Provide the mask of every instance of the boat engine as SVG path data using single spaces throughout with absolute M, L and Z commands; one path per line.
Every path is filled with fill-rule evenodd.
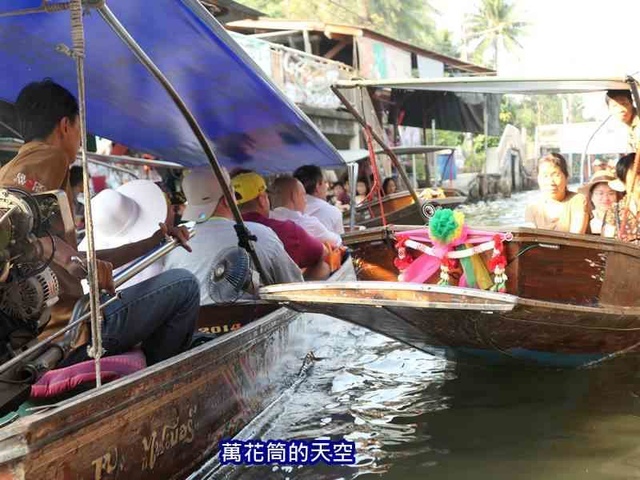
M 60 288 L 57 278 L 50 266 L 52 258 L 44 258 L 38 238 L 50 236 L 56 224 L 62 220 L 64 208 L 60 208 L 61 200 L 67 197 L 61 192 L 48 192 L 40 194 L 31 194 L 19 189 L 7 188 L 0 188 L 0 362 L 6 361 L 40 333 L 49 320 L 51 307 L 57 302 Z M 65 202 L 61 204 L 69 209 Z

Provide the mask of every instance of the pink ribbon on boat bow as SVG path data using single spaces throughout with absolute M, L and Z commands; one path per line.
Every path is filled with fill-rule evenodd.
M 473 244 L 480 244 L 492 241 L 497 233 L 493 232 L 470 229 L 464 226 L 461 236 L 456 240 L 450 244 L 444 245 L 432 240 L 425 229 L 414 230 L 396 233 L 396 238 L 401 239 L 409 239 L 424 243 L 431 243 L 433 255 L 428 254 L 424 254 L 415 259 L 399 276 L 399 280 L 408 282 L 423 283 L 436 273 L 440 267 L 442 260 L 451 250 L 460 245 L 468 243 Z M 503 241 L 512 239 L 511 233 L 498 233 L 501 237 Z

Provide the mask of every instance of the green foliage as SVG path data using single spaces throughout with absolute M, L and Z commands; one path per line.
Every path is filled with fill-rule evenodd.
M 442 130 L 436 130 L 436 135 L 435 142 L 433 141 L 431 130 L 427 130 L 427 143 L 430 144 L 444 146 L 456 146 L 461 145 L 464 139 L 464 134 L 459 132 L 448 131 Z
M 452 37 L 452 32 L 448 30 L 441 29 L 436 32 L 433 44 L 429 47 L 433 50 L 445 55 L 456 58 L 460 58 L 460 50 L 458 45 L 454 41 Z
M 422 47 L 436 50 L 441 47 L 452 53 L 456 51 L 451 38 L 451 34 L 447 32 L 437 32 L 434 18 L 437 13 L 427 0 L 324 0 L 313 2 L 306 0 L 245 0 L 243 3 L 252 8 L 259 10 L 272 17 L 305 20 L 318 20 L 328 22 L 358 25 Z
M 519 41 L 528 24 L 518 19 L 516 15 L 515 6 L 510 0 L 482 0 L 477 11 L 466 18 L 465 26 L 468 32 L 467 38 L 468 46 L 475 51 L 471 58 L 478 63 L 483 63 L 485 53 L 490 49 L 492 56 L 491 67 L 498 70 L 501 53 L 505 50 L 511 50 L 522 47 Z
M 562 124 L 566 113 L 568 123 L 574 123 L 588 121 L 583 114 L 583 101 L 581 97 L 576 95 L 535 95 L 533 96 L 523 96 L 516 98 L 512 96 L 503 96 L 501 105 L 500 118 L 501 125 L 512 124 L 519 128 L 525 127 L 529 132 L 533 132 L 538 125 L 553 124 Z

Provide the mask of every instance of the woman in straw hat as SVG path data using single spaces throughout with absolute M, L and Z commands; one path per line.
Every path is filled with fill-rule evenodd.
M 620 199 L 621 194 L 609 186 L 609 182 L 613 182 L 616 178 L 614 173 L 608 169 L 598 171 L 593 175 L 589 182 L 580 188 L 579 192 L 583 194 L 588 200 L 589 214 L 589 222 L 587 232 L 593 234 L 600 235 L 604 221 L 604 217 L 609 208 Z

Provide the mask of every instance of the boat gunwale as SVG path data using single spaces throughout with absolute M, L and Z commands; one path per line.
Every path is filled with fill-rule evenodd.
M 507 232 L 513 234 L 513 239 L 506 243 L 525 242 L 586 248 L 600 250 L 608 252 L 624 253 L 636 257 L 640 257 L 640 245 L 635 245 L 610 238 L 602 237 L 596 235 L 578 234 L 538 229 L 527 227 L 489 227 L 479 226 L 475 229 L 491 232 Z M 343 235 L 343 241 L 348 247 L 373 240 L 379 240 L 392 239 L 395 234 L 413 230 L 418 230 L 421 226 L 411 225 L 386 225 L 388 226 L 374 227 L 360 231 L 348 232 Z
M 63 401 L 42 413 L 34 413 L 18 419 L 13 423 L 0 429 L 0 464 L 11 462 L 40 449 L 72 432 L 77 431 L 153 396 L 158 388 L 165 385 L 167 381 L 155 384 L 155 388 L 146 389 L 138 395 L 122 395 L 124 391 L 132 390 L 149 378 L 165 375 L 171 370 L 182 366 L 200 356 L 209 356 L 219 349 L 225 349 L 216 359 L 221 360 L 239 350 L 246 350 L 297 316 L 297 312 L 284 308 L 280 308 L 250 323 L 244 327 L 158 363 L 104 385 L 98 390 L 92 389 Z M 108 409 L 99 409 L 93 414 L 73 423 L 67 427 L 58 429 L 55 433 L 43 436 L 32 442 L 28 437 L 46 424 L 62 420 L 71 414 L 78 413 L 88 402 L 116 394 L 123 396 L 123 401 Z M 177 376 L 172 376 L 170 381 L 173 383 L 183 378 L 194 374 L 194 369 Z M 246 336 L 251 337 L 240 344 L 237 339 Z M 209 368 L 209 364 L 202 362 L 200 368 Z
M 357 281 L 355 282 L 332 282 L 318 285 L 299 283 L 264 287 L 259 290 L 262 297 L 268 300 L 294 304 L 310 302 L 319 303 L 348 304 L 356 302 L 360 305 L 405 307 L 425 309 L 451 309 L 485 311 L 511 311 L 518 307 L 522 308 L 531 307 L 560 311 L 564 310 L 573 312 L 588 313 L 603 315 L 640 315 L 640 307 L 629 307 L 609 305 L 591 306 L 531 299 L 506 293 L 502 293 L 464 287 L 450 286 L 404 282 L 374 281 Z M 494 305 L 488 304 L 479 305 L 462 302 L 431 302 L 396 300 L 375 298 L 375 294 L 369 298 L 345 296 L 348 291 L 363 291 L 401 291 L 408 292 L 445 294 L 462 297 L 487 299 L 498 303 Z M 303 299 L 296 299 L 285 295 L 308 291 L 317 292 L 323 290 L 339 290 L 343 296 L 315 295 L 310 295 Z

